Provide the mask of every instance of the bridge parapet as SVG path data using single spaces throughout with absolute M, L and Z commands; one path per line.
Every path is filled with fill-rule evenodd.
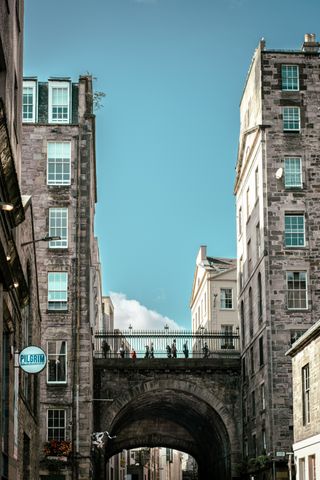
M 240 345 L 239 332 L 225 332 L 209 331 L 202 329 L 196 332 L 184 331 L 180 330 L 176 331 L 172 331 L 167 327 L 162 330 L 154 330 L 146 331 L 130 329 L 126 331 L 115 330 L 113 331 L 99 331 L 95 333 L 95 358 L 129 358 L 133 355 L 134 357 L 151 359 L 158 358 L 183 358 L 187 359 L 202 358 L 217 358 L 238 356 L 240 352 Z

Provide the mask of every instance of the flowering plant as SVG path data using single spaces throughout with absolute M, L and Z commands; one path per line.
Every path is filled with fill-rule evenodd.
M 68 457 L 71 453 L 72 449 L 70 441 L 66 441 L 62 440 L 61 441 L 55 440 L 49 440 L 51 441 L 45 443 L 44 446 L 44 454 L 47 456 L 63 456 Z

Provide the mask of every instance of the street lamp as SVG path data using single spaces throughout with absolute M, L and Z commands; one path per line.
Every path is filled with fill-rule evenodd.
M 61 240 L 61 237 L 59 236 L 45 236 L 45 237 L 38 239 L 25 242 L 24 241 L 21 245 L 21 247 L 23 247 L 27 245 L 32 244 L 43 241 L 46 242 Z
M 4 202 L 0 202 L 0 210 L 3 211 L 12 211 L 14 207 L 14 205 L 9 203 Z

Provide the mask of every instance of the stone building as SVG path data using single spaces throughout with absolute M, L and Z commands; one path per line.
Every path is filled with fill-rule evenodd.
M 38 376 L 24 373 L 18 366 L 18 353 L 26 346 L 32 344 L 39 345 L 39 336 L 40 314 L 38 306 L 38 291 L 36 261 L 33 240 L 33 217 L 31 197 L 21 197 L 20 188 L 21 150 L 21 110 L 23 31 L 23 1 L 17 2 L 9 0 L 0 3 L 0 385 L 0 439 L 1 443 L 0 472 L 1 479 L 29 480 L 38 478 L 38 443 L 39 397 Z
M 222 332 L 226 334 L 236 333 L 235 331 L 238 326 L 237 301 L 237 284 L 236 263 L 236 259 L 215 258 L 207 256 L 207 250 L 206 246 L 201 246 L 198 253 L 196 261 L 196 268 L 194 276 L 190 306 L 192 318 L 192 328 L 193 332 L 198 332 L 205 328 L 209 331 Z
M 32 195 L 37 239 L 48 240 L 36 243 L 39 272 L 39 293 L 42 322 L 41 328 L 42 346 L 48 356 L 47 370 L 41 378 L 41 446 L 40 479 L 45 480 L 57 479 L 62 480 L 87 480 L 92 478 L 91 454 L 92 408 L 93 331 L 100 288 L 99 284 L 97 247 L 94 235 L 94 215 L 96 199 L 95 134 L 95 117 L 93 113 L 93 102 L 92 77 L 82 75 L 76 84 L 68 78 L 52 78 L 45 82 L 40 82 L 35 78 L 25 79 L 23 93 L 23 141 L 22 192 Z
M 316 480 L 320 474 L 320 366 L 320 321 L 318 321 L 294 343 L 292 347 L 287 353 L 292 359 L 293 406 L 293 415 L 294 437 L 293 451 L 296 470 L 296 480 Z
M 275 474 L 287 478 L 287 460 L 281 461 L 281 453 L 292 451 L 293 431 L 291 363 L 285 354 L 292 341 L 296 338 L 319 318 L 320 301 L 319 238 L 319 138 L 320 130 L 319 115 L 320 101 L 319 78 L 319 46 L 313 35 L 306 35 L 301 49 L 292 51 L 267 50 L 263 39 L 254 54 L 245 85 L 240 106 L 240 133 L 235 188 L 237 210 L 238 294 L 242 342 L 243 455 L 247 458 L 253 458 L 266 453 L 272 461 Z

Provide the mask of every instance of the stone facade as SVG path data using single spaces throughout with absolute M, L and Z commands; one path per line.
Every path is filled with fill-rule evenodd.
M 1 443 L 0 466 L 0 475 L 2 479 L 30 480 L 38 478 L 39 414 L 39 391 L 38 376 L 25 373 L 18 367 L 19 352 L 26 346 L 40 344 L 40 314 L 39 309 L 36 256 L 33 247 L 33 222 L 32 199 L 21 196 L 19 183 L 21 166 L 21 113 L 22 79 L 23 25 L 23 16 L 24 2 L 6 1 L 0 3 L 0 230 L 0 406 L 0 437 Z M 4 210 L 5 206 L 12 206 L 12 211 Z M 32 241 L 25 246 L 21 244 Z
M 292 357 L 293 406 L 294 440 L 293 449 L 297 475 L 297 480 L 314 480 L 320 475 L 320 361 L 320 321 L 319 321 L 295 342 L 287 354 Z M 304 370 L 308 372 L 308 378 L 307 382 L 304 374 Z
M 48 235 L 60 238 L 46 242 L 39 241 L 36 245 L 39 270 L 39 294 L 42 317 L 41 331 L 42 347 L 48 354 L 48 368 L 41 376 L 41 480 L 50 478 L 51 473 L 59 473 L 64 480 L 87 480 L 92 478 L 91 455 L 92 413 L 92 333 L 101 308 L 97 308 L 101 291 L 97 245 L 93 228 L 96 197 L 95 144 L 95 118 L 92 112 L 93 96 L 91 76 L 81 76 L 78 83 L 72 83 L 69 78 L 51 79 L 47 82 L 39 82 L 34 78 L 25 80 L 25 91 L 23 138 L 22 192 L 26 194 L 32 194 L 33 200 L 37 239 L 42 239 Z M 66 462 L 55 459 L 60 456 L 57 452 L 49 455 L 44 452 L 45 442 L 52 439 L 66 442 L 72 447 Z
M 236 183 L 239 291 L 238 296 L 243 351 L 242 356 L 243 440 L 245 457 L 254 457 L 266 453 L 272 458 L 277 458 L 276 451 L 291 452 L 293 436 L 291 365 L 285 353 L 292 341 L 316 321 L 319 315 L 319 235 L 318 231 L 319 171 L 319 122 L 320 92 L 318 78 L 319 60 L 317 43 L 308 37 L 301 51 L 270 51 L 265 48 L 265 42 L 261 41 L 255 53 L 248 75 L 240 107 L 241 123 Z M 289 81 L 289 89 L 285 83 L 289 65 L 297 73 L 298 82 Z M 300 117 L 300 123 L 287 122 L 289 115 Z M 276 468 L 285 475 L 287 464 Z M 300 223 L 300 229 L 292 225 L 298 218 Z M 291 167 L 296 169 L 293 176 Z
M 237 301 L 237 290 L 236 259 L 231 259 L 215 258 L 207 256 L 206 246 L 201 246 L 198 253 L 197 257 L 190 304 L 192 319 L 192 332 L 201 331 L 201 328 L 216 332 L 224 331 L 235 334 L 238 326 Z
M 143 446 L 156 447 L 161 445 L 191 454 L 197 461 L 199 468 L 199 480 L 215 477 L 226 480 L 239 478 L 240 456 L 240 420 L 241 410 L 239 394 L 240 385 L 239 370 L 239 357 L 234 358 L 186 359 L 135 359 L 95 359 L 95 399 L 104 399 L 95 403 L 95 431 L 108 431 L 113 438 L 107 440 L 106 456 L 111 457 L 124 449 L 131 449 Z M 103 479 L 104 459 L 101 459 L 101 469 L 95 473 L 95 480 Z

